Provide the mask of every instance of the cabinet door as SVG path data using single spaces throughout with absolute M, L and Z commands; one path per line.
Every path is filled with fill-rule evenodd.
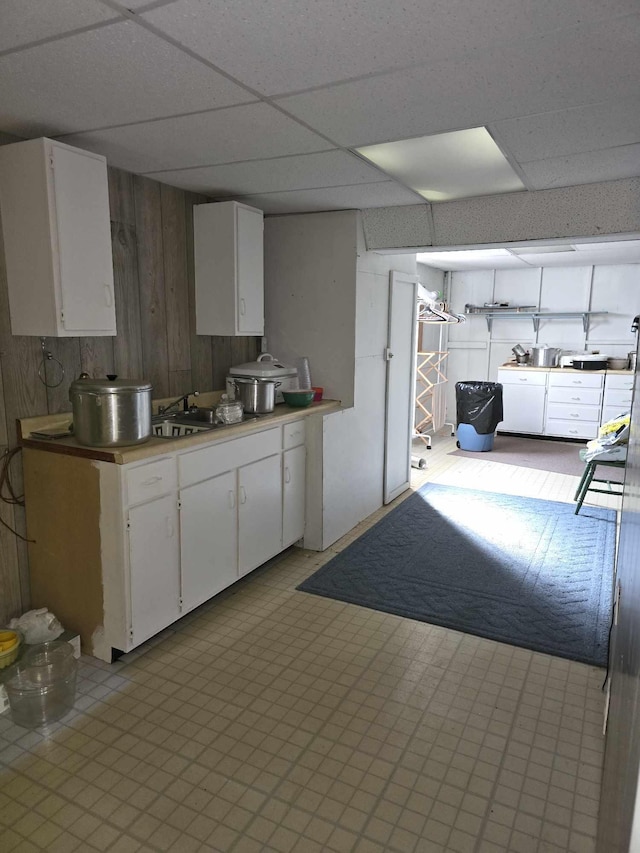
M 88 154 L 53 144 L 51 150 L 56 217 L 58 258 L 62 304 L 62 324 L 67 334 L 105 333 L 116 334 L 112 255 L 111 251 L 107 175 L 105 163 Z
M 542 385 L 529 385 L 505 385 L 503 387 L 503 399 L 504 419 L 498 426 L 498 430 L 504 431 L 537 434 L 542 434 L 544 427 L 546 387 Z
M 186 488 L 180 492 L 181 579 L 183 611 L 191 610 L 234 582 L 238 578 L 237 565 L 237 533 L 236 472 L 232 471 Z
M 263 234 L 263 217 L 261 212 L 241 206 L 236 208 L 237 222 L 237 318 L 238 332 L 242 334 L 264 335 Z
M 305 482 L 306 454 L 304 446 L 299 446 L 284 452 L 283 457 L 283 529 L 282 546 L 287 547 L 303 537 L 305 525 Z
M 166 627 L 180 616 L 180 585 L 178 513 L 175 495 L 168 495 L 129 509 L 129 565 L 130 573 L 131 637 L 133 644 L 137 645 Z
M 238 472 L 238 534 L 239 574 L 243 575 L 265 562 L 282 549 L 282 490 L 281 455 L 274 455 L 240 468 Z

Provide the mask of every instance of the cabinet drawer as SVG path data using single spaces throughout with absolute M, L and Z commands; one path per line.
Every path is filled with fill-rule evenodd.
M 591 373 L 587 371 L 576 371 L 572 369 L 566 371 L 560 370 L 549 375 L 549 387 L 567 387 L 590 388 L 603 388 L 604 374 L 598 373 Z
M 634 383 L 634 373 L 630 373 L 626 375 L 618 374 L 607 374 L 606 378 L 605 387 L 608 392 L 609 389 L 622 390 L 632 390 Z
M 305 420 L 287 424 L 283 426 L 283 448 L 286 450 L 301 445 L 305 443 Z
M 560 436 L 574 438 L 589 439 L 596 438 L 598 433 L 598 423 L 588 422 L 576 422 L 557 419 L 547 420 L 545 428 L 545 435 Z
M 626 409 L 615 406 L 608 406 L 604 405 L 602 411 L 601 424 L 604 424 L 612 420 L 616 419 L 622 414 L 628 411 L 628 406 Z
M 566 403 L 548 403 L 547 410 L 547 420 L 552 419 L 562 419 L 568 421 L 579 421 L 599 423 L 600 415 L 600 407 Z
M 162 459 L 129 469 L 125 471 L 126 495 L 126 503 L 131 506 L 160 496 L 174 490 L 177 486 L 177 481 L 175 459 Z
M 498 380 L 503 384 L 514 384 L 524 386 L 528 385 L 539 386 L 545 386 L 547 379 L 547 372 L 542 371 L 510 370 L 498 371 Z
M 605 406 L 609 406 L 618 407 L 620 411 L 631 408 L 632 392 L 631 390 L 612 390 L 607 387 L 605 390 L 604 403 Z
M 181 487 L 206 480 L 211 477 L 281 452 L 282 446 L 282 427 L 276 427 L 252 435 L 223 442 L 204 448 L 180 454 L 178 458 L 178 469 L 179 483 Z
M 560 386 L 553 386 L 548 389 L 548 403 L 555 403 L 573 405 L 583 405 L 600 406 L 602 398 L 602 393 L 600 389 L 596 388 L 587 388 Z

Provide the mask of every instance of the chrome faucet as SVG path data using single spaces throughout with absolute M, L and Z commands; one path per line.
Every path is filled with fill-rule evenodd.
M 182 401 L 183 411 L 189 411 L 189 405 L 188 400 L 189 396 L 199 396 L 199 391 L 195 390 L 180 396 L 165 406 L 159 408 L 158 413 L 161 414 L 167 414 Z

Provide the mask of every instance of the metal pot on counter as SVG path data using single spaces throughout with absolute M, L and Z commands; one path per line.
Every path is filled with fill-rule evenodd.
M 281 383 L 272 379 L 236 376 L 238 377 L 228 377 L 227 382 L 233 387 L 234 395 L 241 401 L 244 413 L 255 414 L 266 414 L 274 411 L 276 389 Z
M 151 435 L 151 384 L 147 383 L 123 379 L 106 379 L 95 380 L 88 377 L 77 379 L 71 383 L 69 395 L 73 408 L 73 430 L 76 438 L 80 444 L 93 447 L 111 447 L 133 445 L 147 441 Z
M 532 347 L 530 357 L 530 364 L 537 367 L 557 367 L 562 351 L 560 348 L 544 345 Z

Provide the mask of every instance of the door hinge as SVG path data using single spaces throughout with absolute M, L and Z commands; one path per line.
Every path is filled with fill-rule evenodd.
M 134 636 L 134 632 L 132 627 L 130 627 L 129 630 L 129 637 L 133 642 Z
M 130 518 L 127 518 L 126 527 L 126 529 L 129 531 L 131 529 L 131 525 Z
M 182 509 L 182 504 L 180 499 L 178 499 L 177 502 L 177 509 L 180 510 Z

